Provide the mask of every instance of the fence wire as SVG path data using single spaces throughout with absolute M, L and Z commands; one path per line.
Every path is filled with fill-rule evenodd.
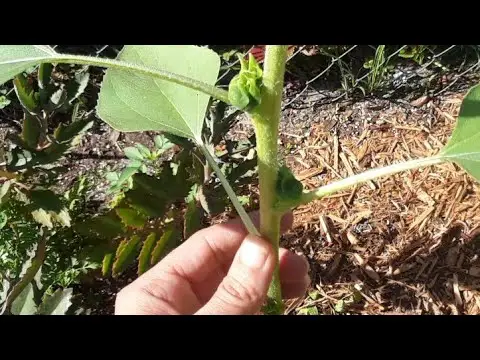
M 284 98 L 283 109 L 303 104 L 320 103 L 326 102 L 331 103 L 347 97 L 363 97 L 371 95 L 375 95 L 386 98 L 405 97 L 412 97 L 426 94 L 433 97 L 443 94 L 449 90 L 454 91 L 464 90 L 472 84 L 471 80 L 478 80 L 480 73 L 480 45 L 460 46 L 462 45 L 423 46 L 401 45 L 394 51 L 392 46 L 385 46 L 382 53 L 382 46 L 364 45 L 352 45 L 340 54 L 335 55 L 330 52 L 321 50 L 323 46 L 318 45 L 308 47 L 316 49 L 316 55 L 306 54 L 302 51 L 296 51 L 287 64 L 287 69 L 293 76 L 293 81 L 302 84 L 300 88 Z M 291 66 L 300 56 L 303 63 L 308 59 L 308 70 L 312 75 L 307 79 L 303 79 Z M 352 59 L 361 65 L 355 68 L 351 65 Z M 371 50 L 369 54 L 364 55 L 367 48 Z M 336 76 L 330 76 L 332 71 L 336 73 Z

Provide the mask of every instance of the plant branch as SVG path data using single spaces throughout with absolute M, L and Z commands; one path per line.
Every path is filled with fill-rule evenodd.
M 2 310 L 2 314 L 10 312 L 10 308 L 15 300 L 22 292 L 25 288 L 35 277 L 40 268 L 43 264 L 46 254 L 46 245 L 47 237 L 44 235 L 38 244 L 35 254 L 33 258 L 30 266 L 20 281 L 13 287 L 11 291 L 8 295 Z
M 284 201 L 278 202 L 275 206 L 276 210 L 282 213 L 298 206 L 306 204 L 314 200 L 317 200 L 355 185 L 369 181 L 381 177 L 413 169 L 439 164 L 448 160 L 440 156 L 433 156 L 435 157 L 430 157 L 418 159 L 374 169 L 371 169 L 364 172 L 329 184 L 308 192 L 304 192 L 300 199 L 293 201 Z
M 38 58 L 39 63 L 60 63 L 79 64 L 102 67 L 109 68 L 115 68 L 125 70 L 132 70 L 147 75 L 184 86 L 204 93 L 214 98 L 229 104 L 228 96 L 228 92 L 225 90 L 188 77 L 166 71 L 155 69 L 145 66 L 131 63 L 119 60 L 86 56 L 65 54 L 59 54 L 55 53 L 50 57 Z M 38 60 L 33 58 L 34 59 L 22 59 L 22 61 L 32 60 Z
M 221 170 L 213 156 L 208 149 L 204 144 L 199 144 L 198 146 L 202 151 L 211 167 L 215 172 L 222 184 L 245 226 L 248 232 L 253 235 L 260 236 L 260 235 L 248 214 L 240 203 L 235 193 L 229 183 L 227 179 Z

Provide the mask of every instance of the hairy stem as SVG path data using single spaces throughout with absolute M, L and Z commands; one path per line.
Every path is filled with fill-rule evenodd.
M 435 157 L 422 158 L 374 169 L 368 170 L 362 173 L 346 178 L 304 193 L 300 199 L 296 201 L 283 201 L 276 204 L 275 208 L 282 213 L 300 205 L 306 204 L 314 200 L 320 199 L 324 197 L 358 184 L 381 177 L 413 169 L 439 164 L 448 161 L 440 156 L 433 156 Z
M 279 247 L 281 214 L 273 209 L 276 197 L 275 193 L 278 169 L 278 128 L 281 112 L 282 91 L 284 82 L 285 64 L 287 56 L 287 46 L 276 46 L 270 45 L 266 47 L 262 84 L 261 102 L 252 115 L 252 121 L 255 128 L 257 145 L 260 200 L 260 230 L 261 236 L 269 241 L 273 246 L 277 255 Z M 283 314 L 283 306 L 279 274 L 278 257 L 277 266 L 268 293 L 267 306 L 265 310 L 265 314 Z
M 60 63 L 79 64 L 109 68 L 113 68 L 125 70 L 132 70 L 147 75 L 184 86 L 204 93 L 211 96 L 216 99 L 224 102 L 230 104 L 227 91 L 194 79 L 166 71 L 156 69 L 119 60 L 114 60 L 105 58 L 101 58 L 86 56 L 54 53 L 50 56 L 46 57 L 22 59 L 22 62 L 32 60 L 36 60 L 39 64 L 46 63 Z
M 8 295 L 2 310 L 2 313 L 9 313 L 11 306 L 15 300 L 22 292 L 29 283 L 34 279 L 36 275 L 43 263 L 45 259 L 46 253 L 46 236 L 43 236 L 39 242 L 34 256 L 30 266 L 20 281 L 13 287 L 11 291 Z

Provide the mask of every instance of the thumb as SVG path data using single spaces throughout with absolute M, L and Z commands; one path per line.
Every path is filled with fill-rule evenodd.
M 234 259 L 227 275 L 220 284 L 210 301 L 201 309 L 196 313 L 199 315 L 249 315 L 258 312 L 263 304 L 272 278 L 275 267 L 275 254 L 271 245 L 265 240 L 261 238 L 249 235 L 245 238 Z

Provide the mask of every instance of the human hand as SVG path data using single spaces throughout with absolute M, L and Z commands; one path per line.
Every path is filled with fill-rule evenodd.
M 266 240 L 248 235 L 240 219 L 223 224 L 215 225 L 197 232 L 153 267 L 118 293 L 115 306 L 115 315 L 165 315 L 169 314 L 186 315 L 196 314 L 229 315 L 246 315 L 258 313 L 263 305 L 275 267 L 275 254 L 271 245 Z M 302 296 L 309 284 L 308 263 L 305 259 L 285 249 L 280 249 L 279 255 L 281 285 L 283 298 L 292 298 Z M 292 217 L 289 213 L 282 220 L 282 232 L 292 226 Z

